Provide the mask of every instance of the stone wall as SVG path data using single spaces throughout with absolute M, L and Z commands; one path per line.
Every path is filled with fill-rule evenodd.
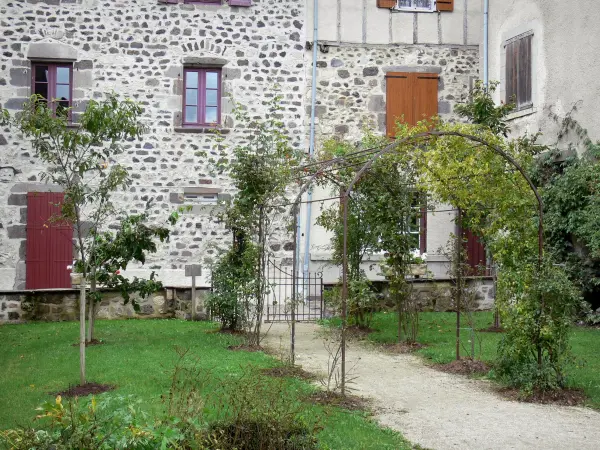
M 446 46 L 424 45 L 381 46 L 373 45 L 332 45 L 327 48 L 327 53 L 320 52 L 317 64 L 317 140 L 322 141 L 327 138 L 337 135 L 351 139 L 359 139 L 364 125 L 372 125 L 383 134 L 386 130 L 386 86 L 385 75 L 389 72 L 430 72 L 439 74 L 438 97 L 438 110 L 440 117 L 447 120 L 455 117 L 453 113 L 455 105 L 466 100 L 471 86 L 479 71 L 479 50 L 477 46 Z M 307 116 L 310 116 L 310 103 L 311 91 L 309 85 L 306 96 Z
M 70 321 L 79 319 L 79 289 L 66 289 L 64 290 L 34 291 L 0 291 L 0 323 L 16 323 L 28 321 Z M 140 306 L 140 311 L 136 312 L 130 302 L 126 306 L 121 296 L 117 293 L 109 291 L 102 291 L 102 300 L 99 306 L 97 317 L 101 319 L 152 318 L 168 318 L 191 319 L 191 290 L 179 288 L 167 288 L 144 299 L 137 299 Z M 206 319 L 204 300 L 208 290 L 198 290 L 196 294 L 197 304 L 197 318 Z
M 16 113 L 31 93 L 31 58 L 43 56 L 45 48 L 75 59 L 73 90 L 75 116 L 84 109 L 89 99 L 100 99 L 112 91 L 140 102 L 145 109 L 144 120 L 150 129 L 142 141 L 127 143 L 126 153 L 118 160 L 133 173 L 134 183 L 130 190 L 115 196 L 118 205 L 133 213 L 142 211 L 147 201 L 153 201 L 152 219 L 163 223 L 169 213 L 186 201 L 182 195 L 188 191 L 230 195 L 233 189 L 227 177 L 211 175 L 209 160 L 201 153 L 214 151 L 213 134 L 204 129 L 181 129 L 183 68 L 185 64 L 217 63 L 222 66 L 222 131 L 225 145 L 233 146 L 245 142 L 248 133 L 232 114 L 233 102 L 238 102 L 254 117 L 265 115 L 266 101 L 273 97 L 276 84 L 283 98 L 281 116 L 295 147 L 304 147 L 305 37 L 304 0 L 255 0 L 250 8 L 202 4 L 166 4 L 158 0 L 41 0 L 0 2 L 0 47 L 3 57 L 0 63 L 0 105 Z M 25 289 L 26 192 L 53 189 L 40 183 L 42 165 L 22 136 L 7 129 L 0 129 L 0 165 L 12 165 L 17 171 L 0 169 L 0 289 Z M 202 260 L 216 251 L 211 246 L 229 243 L 229 236 L 215 217 L 214 207 L 197 205 L 178 225 L 169 244 L 161 246 L 159 253 L 150 257 L 142 273 L 154 269 L 165 284 L 179 285 L 190 282 L 182 277 L 184 265 Z M 280 237 L 281 256 L 289 255 L 286 237 Z M 208 285 L 206 277 L 198 284 Z

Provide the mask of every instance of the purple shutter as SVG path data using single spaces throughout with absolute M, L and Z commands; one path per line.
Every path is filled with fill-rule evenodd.
M 229 0 L 229 5 L 232 6 L 241 6 L 248 7 L 252 5 L 252 0 Z

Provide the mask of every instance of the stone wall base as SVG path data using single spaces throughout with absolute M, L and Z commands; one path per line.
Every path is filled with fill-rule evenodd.
M 66 289 L 64 290 L 15 291 L 0 291 L 0 323 L 17 323 L 31 321 L 71 321 L 79 319 L 79 289 Z M 141 310 L 136 312 L 131 303 L 125 304 L 122 297 L 115 291 L 101 291 L 102 299 L 99 305 L 97 315 L 98 319 L 153 318 L 170 318 L 191 319 L 191 288 L 165 288 L 144 299 L 136 298 Z M 197 289 L 196 293 L 197 301 L 197 319 L 206 319 L 204 300 L 209 290 L 205 289 Z

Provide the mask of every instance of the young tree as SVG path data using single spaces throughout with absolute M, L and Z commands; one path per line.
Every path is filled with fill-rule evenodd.
M 265 266 L 269 250 L 268 241 L 278 225 L 276 218 L 282 211 L 280 204 L 287 202 L 287 194 L 294 177 L 294 169 L 302 155 L 294 149 L 280 119 L 280 107 L 281 97 L 275 95 L 268 105 L 268 114 L 263 118 L 250 118 L 249 114 L 238 105 L 235 111 L 236 121 L 247 128 L 246 140 L 230 149 L 225 147 L 222 139 L 217 140 L 221 151 L 221 159 L 214 161 L 215 168 L 230 177 L 237 191 L 232 200 L 226 203 L 224 213 L 220 216 L 233 236 L 233 244 L 226 254 L 214 265 L 212 271 L 213 293 L 208 302 L 211 310 L 225 327 L 235 328 L 242 327 L 248 331 L 249 346 L 260 345 L 260 334 L 265 296 L 268 289 L 265 278 Z
M 113 160 L 124 152 L 126 142 L 140 138 L 146 129 L 141 120 L 142 110 L 141 106 L 129 100 L 122 100 L 113 94 L 102 101 L 91 100 L 86 109 L 81 115 L 77 126 L 69 126 L 69 112 L 57 115 L 48 107 L 46 99 L 34 95 L 24 106 L 24 110 L 16 117 L 16 125 L 26 137 L 30 139 L 37 156 L 48 167 L 42 174 L 42 178 L 62 187 L 65 194 L 60 216 L 56 220 L 67 221 L 73 225 L 75 233 L 75 247 L 82 276 L 80 291 L 80 383 L 85 385 L 85 353 L 86 335 L 85 331 L 86 295 L 86 280 L 90 277 L 94 289 L 98 274 L 98 246 L 104 241 L 99 237 L 101 226 L 118 213 L 112 199 L 112 194 L 117 190 L 127 188 L 131 181 L 127 169 Z M 92 303 L 97 297 L 93 295 L 89 299 Z

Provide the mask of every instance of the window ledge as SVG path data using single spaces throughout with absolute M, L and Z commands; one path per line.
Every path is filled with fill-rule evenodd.
M 193 134 L 212 133 L 229 134 L 232 130 L 228 128 L 203 127 L 174 127 L 174 131 L 178 133 L 188 133 Z
M 532 106 L 519 110 L 518 110 L 508 115 L 506 119 L 508 120 L 512 120 L 531 115 L 537 113 L 537 108 L 536 108 Z
M 81 128 L 81 124 L 79 123 L 69 123 L 65 126 L 69 129 L 77 129 Z

